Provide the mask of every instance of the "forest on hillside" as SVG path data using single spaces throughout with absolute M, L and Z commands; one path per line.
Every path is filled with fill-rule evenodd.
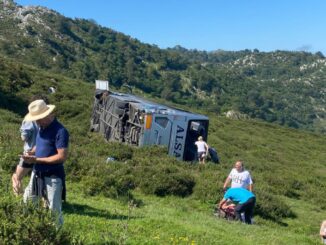
M 219 50 L 212 52 L 193 50 L 188 50 L 179 46 L 167 49 L 161 49 L 154 45 L 145 44 L 127 35 L 99 25 L 92 20 L 66 18 L 58 13 L 48 9 L 39 7 L 23 7 L 11 2 L 5 6 L 1 6 L 0 45 L 0 55 L 45 70 L 62 74 L 69 77 L 93 83 L 97 79 L 108 80 L 112 86 L 117 89 L 124 85 L 132 86 L 135 91 L 141 91 L 156 97 L 182 105 L 205 109 L 218 114 L 233 110 L 251 117 L 295 128 L 302 128 L 321 133 L 326 133 L 326 114 L 325 110 L 326 100 L 326 59 L 321 52 L 314 53 L 281 51 L 269 52 L 261 52 L 257 50 L 227 51 Z M 11 86 L 16 78 L 9 78 L 8 84 L 3 86 Z

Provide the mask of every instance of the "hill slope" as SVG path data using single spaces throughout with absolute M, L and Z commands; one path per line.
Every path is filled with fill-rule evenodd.
M 74 78 L 92 82 L 96 79 L 110 80 L 111 85 L 118 87 L 124 84 L 128 84 L 154 96 L 192 107 L 205 108 L 211 112 L 220 113 L 235 110 L 252 117 L 296 128 L 303 128 L 324 133 L 326 129 L 325 117 L 326 93 L 325 89 L 326 79 L 326 60 L 321 53 L 290 52 L 278 51 L 267 53 L 256 50 L 247 50 L 236 52 L 217 51 L 213 52 L 202 52 L 194 50 L 188 50 L 178 47 L 173 49 L 163 50 L 155 46 L 144 44 L 135 39 L 108 28 L 102 27 L 92 21 L 81 19 L 69 19 L 51 10 L 40 7 L 27 7 L 19 6 L 11 1 L 1 1 L 0 6 L 0 54 L 27 64 L 31 64 L 39 68 Z
M 48 95 L 51 103 L 56 104 L 59 120 L 66 125 L 71 135 L 71 141 L 69 159 L 65 164 L 68 182 L 68 203 L 64 206 L 65 220 L 64 229 L 72 233 L 71 243 L 146 244 L 172 244 L 231 244 L 238 242 L 245 244 L 317 244 L 319 224 L 326 215 L 324 202 L 326 177 L 326 170 L 324 162 L 326 140 L 325 136 L 290 129 L 254 120 L 230 120 L 210 113 L 209 144 L 217 148 L 222 161 L 220 165 L 209 164 L 205 166 L 191 165 L 176 160 L 167 156 L 164 149 L 154 147 L 139 149 L 117 144 L 107 144 L 101 136 L 88 132 L 89 120 L 92 104 L 93 85 L 62 76 L 53 74 L 8 60 L 2 60 L 0 73 L 2 82 L 1 91 L 6 96 L 1 96 L 0 123 L 5 130 L 0 130 L 0 165 L 2 180 L 8 180 L 18 160 L 17 156 L 21 151 L 18 129 L 27 105 L 26 101 L 33 93 L 46 93 L 49 85 L 56 85 L 57 93 Z M 219 220 L 212 216 L 214 204 L 222 195 L 220 189 L 235 160 L 242 158 L 254 177 L 257 202 L 255 221 L 256 225 L 251 227 Z M 1 198 L 12 195 L 7 181 L 2 181 L 0 186 L 1 190 Z M 113 156 L 118 160 L 110 164 L 104 163 L 108 156 Z M 6 211 L 5 206 L 1 206 L 0 211 Z

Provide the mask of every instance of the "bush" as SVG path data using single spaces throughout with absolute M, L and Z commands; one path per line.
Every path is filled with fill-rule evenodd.
M 13 197 L 6 189 L 8 189 L 5 183 L 10 181 L 6 180 L 1 183 L 0 206 L 0 238 L 1 244 L 70 244 L 71 237 L 72 237 L 70 233 L 64 230 L 64 228 L 58 230 L 53 214 L 42 207 L 37 207 L 31 204 L 25 204 L 18 198 Z
M 158 162 L 167 160 L 168 162 L 177 161 L 175 160 L 177 159 L 168 157 L 167 154 L 168 150 L 166 146 L 156 145 L 152 145 L 154 146 L 146 146 L 139 148 L 138 147 L 136 151 L 134 151 L 134 158 L 139 159 L 139 163 L 144 163 L 147 161 L 149 161 L 151 163 L 156 162 L 157 159 L 158 161 Z
M 146 194 L 154 194 L 159 196 L 174 195 L 183 197 L 188 196 L 192 194 L 195 183 L 194 177 L 181 168 L 180 169 L 175 166 L 155 165 L 150 166 L 146 166 L 138 169 L 137 176 L 137 183 L 141 190 Z
M 133 155 L 133 151 L 132 147 L 128 146 L 129 145 L 114 143 L 110 143 L 109 153 L 111 158 L 112 156 L 115 160 L 122 161 L 123 161 L 131 159 Z
M 223 186 L 223 182 L 218 183 L 220 179 L 221 181 L 224 177 L 223 175 L 220 171 L 214 170 L 216 169 L 212 167 L 211 169 L 205 169 L 205 171 L 200 172 L 196 179 L 196 186 L 195 186 L 193 195 L 196 199 L 204 201 L 212 202 L 213 199 L 215 203 L 220 200 L 223 196 L 222 188 Z
M 289 206 L 287 205 L 281 200 L 275 196 L 266 191 L 261 190 L 257 190 L 256 194 L 257 200 L 257 204 L 255 209 L 255 213 L 265 219 L 271 220 L 275 222 L 280 222 L 284 218 L 294 218 L 296 217 L 295 213 L 291 210 Z
M 116 166 L 110 165 L 105 165 L 95 170 L 90 171 L 88 176 L 85 176 L 82 181 L 84 188 L 84 194 L 93 196 L 96 195 L 101 194 L 106 197 L 115 198 L 119 198 L 130 197 L 130 190 L 135 189 L 135 183 L 133 175 L 131 175 L 131 171 L 129 167 L 125 165 L 120 165 Z

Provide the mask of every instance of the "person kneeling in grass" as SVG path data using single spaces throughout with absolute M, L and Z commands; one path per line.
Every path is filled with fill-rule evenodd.
M 219 204 L 219 208 L 222 208 L 225 203 L 229 200 L 237 204 L 235 208 L 236 216 L 237 219 L 247 224 L 252 224 L 252 219 L 254 207 L 256 202 L 256 198 L 254 194 L 246 189 L 242 188 L 229 188 L 225 193 L 223 198 L 220 202 Z M 244 219 L 241 215 L 241 213 L 244 213 Z

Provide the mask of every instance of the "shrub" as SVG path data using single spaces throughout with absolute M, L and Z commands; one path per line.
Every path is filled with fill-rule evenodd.
M 1 190 L 0 199 L 0 238 L 1 244 L 70 244 L 71 234 L 63 228 L 58 230 L 54 217 L 50 212 L 42 207 L 38 207 L 34 205 L 30 204 L 29 205 L 25 204 L 18 198 L 13 197 L 8 191 L 8 187 L 6 183 L 10 181 L 7 179 L 1 183 L 0 192 Z
M 129 145 L 114 143 L 110 143 L 109 152 L 111 158 L 112 156 L 115 160 L 122 161 L 123 161 L 131 159 L 133 155 L 133 151 L 132 147 L 128 146 Z
M 219 172 L 213 169 L 209 170 L 211 171 L 200 172 L 198 177 L 196 179 L 196 186 L 195 186 L 193 195 L 196 199 L 204 201 L 210 201 L 214 200 L 214 203 L 222 198 L 223 194 L 222 190 L 223 184 L 222 182 L 220 183 L 217 181 L 223 179 L 224 176 Z
M 296 217 L 295 213 L 291 210 L 289 206 L 285 204 L 282 200 L 278 198 L 269 192 L 261 190 L 257 190 L 255 194 L 256 194 L 257 198 L 257 204 L 255 209 L 255 213 L 262 217 L 262 218 L 271 220 L 275 222 L 280 222 L 284 218 L 294 218 Z
M 137 176 L 137 183 L 142 191 L 147 194 L 154 194 L 159 196 L 174 195 L 183 197 L 188 196 L 192 194 L 195 183 L 194 177 L 181 168 L 180 169 L 175 166 L 155 165 L 150 166 L 146 166 L 138 169 Z
M 134 157 L 140 159 L 140 161 L 144 160 L 155 161 L 155 159 L 159 158 L 162 160 L 168 159 L 168 158 L 167 154 L 168 150 L 166 146 L 154 145 L 152 146 L 146 146 L 141 148 L 137 148 L 137 149 L 134 153 Z M 176 160 L 173 158 L 171 158 L 171 160 Z
M 89 175 L 84 177 L 82 181 L 84 188 L 84 194 L 93 196 L 96 195 L 101 194 L 106 197 L 117 198 L 130 197 L 130 190 L 135 189 L 135 183 L 133 175 L 131 175 L 129 167 L 124 165 L 112 166 L 114 165 L 105 165 L 93 170 L 89 172 Z
M 10 148 L 8 149 L 0 147 L 0 168 L 8 173 L 13 173 L 19 161 L 19 158 L 17 152 L 11 150 Z

